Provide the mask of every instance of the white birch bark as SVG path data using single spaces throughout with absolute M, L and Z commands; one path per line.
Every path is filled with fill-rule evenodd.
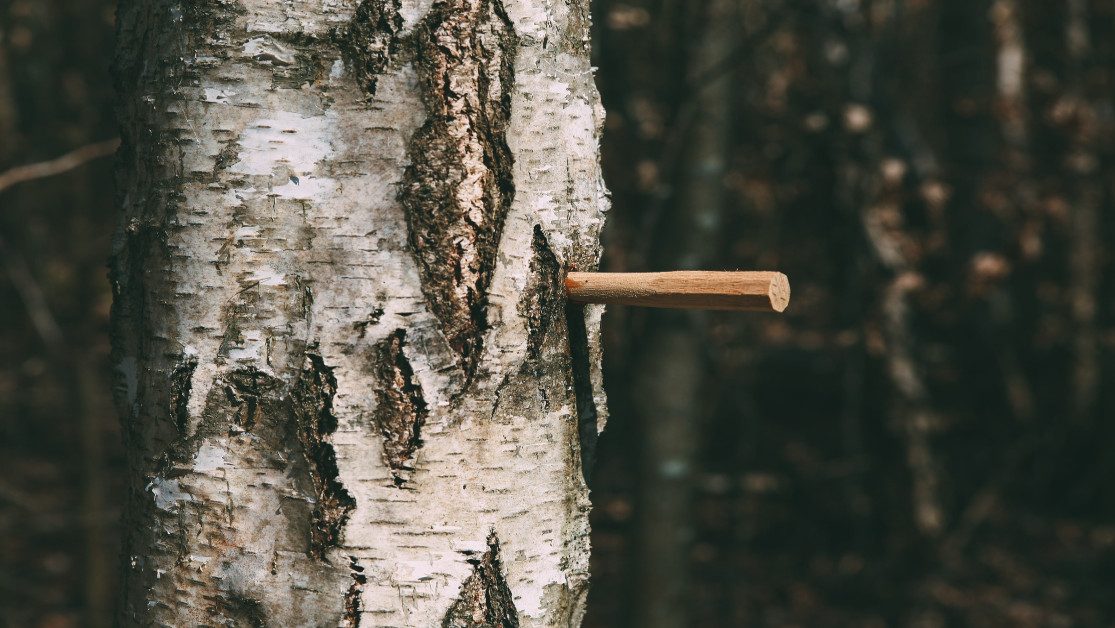
M 119 177 L 124 218 L 114 248 L 114 345 L 131 472 L 121 624 L 317 626 L 576 626 L 583 614 L 588 574 L 588 496 L 582 462 L 605 418 L 597 347 L 600 310 L 566 310 L 559 283 L 566 267 L 594 268 L 606 202 L 597 153 L 602 115 L 588 59 L 588 0 L 121 0 L 117 68 L 124 136 Z

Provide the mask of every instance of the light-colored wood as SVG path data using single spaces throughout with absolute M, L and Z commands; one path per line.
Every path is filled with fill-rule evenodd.
M 720 272 L 708 271 L 675 271 L 652 273 L 618 273 L 570 272 L 564 281 L 568 298 L 574 302 L 635 305 L 648 307 L 779 312 L 786 310 L 790 297 L 789 279 L 780 272 L 760 271 Z

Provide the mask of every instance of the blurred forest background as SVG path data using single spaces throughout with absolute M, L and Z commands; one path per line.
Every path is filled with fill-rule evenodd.
M 599 447 L 593 494 L 593 573 L 587 626 L 1097 626 L 1115 623 L 1115 394 L 1105 384 L 1115 368 L 1115 276 L 1106 243 L 1115 241 L 1115 3 L 1087 0 L 595 0 L 595 56 L 608 117 L 602 154 L 615 205 L 607 229 L 605 269 L 619 271 L 684 268 L 784 270 L 791 278 L 794 298 L 785 316 L 666 312 L 613 308 L 606 318 L 606 372 L 612 419 Z M 110 401 L 107 324 L 111 295 L 104 267 L 115 222 L 111 159 L 98 159 L 63 175 L 18 183 L 0 178 L 0 626 L 108 626 L 114 601 L 123 461 L 117 420 Z M 114 3 L 110 0 L 0 0 L 0 172 L 115 137 L 111 59 Z

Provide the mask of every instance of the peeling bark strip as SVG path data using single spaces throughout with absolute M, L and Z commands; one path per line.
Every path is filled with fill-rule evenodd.
M 427 415 L 427 409 L 420 386 L 404 353 L 405 341 L 405 330 L 397 330 L 377 345 L 377 402 L 374 418 L 377 427 L 383 438 L 383 457 L 392 473 L 393 482 L 400 487 L 407 481 L 409 472 L 413 470 L 413 458 L 421 443 L 421 429 Z
M 502 229 L 514 195 L 512 157 L 506 139 L 514 74 L 512 64 L 518 41 L 500 0 L 438 0 L 414 33 L 414 56 L 428 119 L 412 138 L 409 150 L 411 164 L 406 170 L 400 193 L 409 229 L 409 235 L 421 272 L 423 293 L 465 372 L 471 376 L 476 367 L 487 322 L 487 298 Z
M 292 405 L 299 435 L 310 470 L 310 474 L 317 496 L 317 503 L 312 513 L 311 551 L 323 559 L 326 548 L 338 545 L 342 530 L 356 504 L 355 500 L 339 481 L 335 451 L 328 438 L 337 429 L 337 420 L 333 413 L 333 398 L 336 392 L 337 383 L 332 371 L 319 356 L 311 354 L 291 394 Z
M 504 576 L 499 551 L 499 542 L 493 530 L 488 536 L 488 549 L 480 559 L 468 559 L 474 567 L 473 573 L 463 584 L 458 598 L 447 612 L 442 624 L 443 628 L 518 628 L 519 622 L 512 595 Z
M 401 41 L 400 33 L 404 24 L 400 11 L 400 0 L 361 0 L 348 27 L 338 32 L 335 39 L 361 86 L 369 95 L 375 95 L 379 77 L 399 52 Z

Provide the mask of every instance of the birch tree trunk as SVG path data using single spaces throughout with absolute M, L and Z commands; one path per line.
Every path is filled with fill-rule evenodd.
M 566 309 L 559 283 L 566 267 L 594 268 L 606 202 L 596 150 L 602 117 L 588 55 L 588 0 L 120 0 L 117 68 L 124 140 L 119 163 L 119 193 L 124 215 L 113 250 L 114 348 L 131 475 L 121 624 L 297 626 L 551 626 L 578 625 L 585 606 L 589 549 L 585 456 L 604 420 L 598 348 L 599 309 Z

